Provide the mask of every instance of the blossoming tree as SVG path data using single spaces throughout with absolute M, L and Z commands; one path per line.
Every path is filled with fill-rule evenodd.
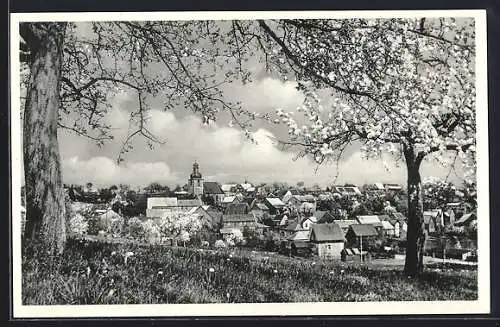
M 283 143 L 299 147 L 302 154 L 311 156 L 319 163 L 338 160 L 348 145 L 359 144 L 367 158 L 381 158 L 388 154 L 405 162 L 407 173 L 408 201 L 409 213 L 405 271 L 410 277 L 420 274 L 423 268 L 423 205 L 420 168 L 424 160 L 436 160 L 444 164 L 461 162 L 471 179 L 475 173 L 475 72 L 474 19 L 429 19 L 410 19 L 286 20 L 269 22 L 260 20 L 259 27 L 270 41 L 265 49 L 272 66 L 285 78 L 294 74 L 306 97 L 299 119 L 292 111 L 278 110 L 279 119 L 288 125 L 290 140 Z M 324 103 L 318 94 L 327 92 L 332 101 Z M 243 31 L 250 35 L 251 25 L 244 25 Z
M 172 211 L 164 214 L 159 222 L 159 226 L 160 232 L 163 236 L 169 237 L 173 237 L 180 241 L 184 243 L 189 242 L 193 235 L 200 231 L 202 227 L 201 221 L 198 215 L 184 212 L 182 211 Z

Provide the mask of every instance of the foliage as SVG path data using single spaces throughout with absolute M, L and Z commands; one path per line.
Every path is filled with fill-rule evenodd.
M 227 254 L 227 250 L 215 251 L 184 248 L 168 248 L 161 246 L 137 246 L 69 240 L 67 248 L 54 267 L 49 268 L 32 258 L 24 258 L 22 265 L 23 273 L 22 301 L 24 305 L 89 304 L 207 303 L 298 302 L 406 301 L 477 300 L 477 268 L 444 266 L 436 264 L 417 279 L 409 279 L 395 266 L 368 266 L 338 262 L 316 262 L 314 266 L 310 260 L 281 257 L 264 257 L 248 252 Z M 127 264 L 123 263 L 126 252 L 134 253 Z
M 243 241 L 244 240 L 243 233 L 238 229 L 236 229 L 232 231 L 232 232 L 225 235 L 225 239 L 224 239 L 226 244 L 231 247 L 233 246 L 240 245 Z
M 131 237 L 135 239 L 140 240 L 144 239 L 146 233 L 144 225 L 140 219 L 135 217 L 128 220 L 127 227 L 128 233 Z
M 75 213 L 70 217 L 69 222 L 69 226 L 68 230 L 71 235 L 75 235 L 82 236 L 86 234 L 87 234 L 89 228 L 89 224 L 86 219 L 83 215 L 79 213 Z
M 451 182 L 447 182 L 437 178 L 430 177 L 425 179 L 422 185 L 423 192 L 424 196 L 424 210 L 435 209 L 439 209 L 444 207 L 448 202 L 453 202 L 457 195 L 457 188 Z
M 215 244 L 214 242 L 214 247 L 217 248 L 224 248 L 226 247 L 226 243 L 222 240 L 218 239 L 220 240 L 216 240 Z
M 181 211 L 176 212 L 171 212 L 165 213 L 158 223 L 160 232 L 164 236 L 173 237 L 183 242 L 189 242 L 192 236 L 193 236 L 202 229 L 202 225 L 198 215 L 186 213 Z

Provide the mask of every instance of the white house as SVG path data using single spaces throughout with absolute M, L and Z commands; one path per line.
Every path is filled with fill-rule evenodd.
M 344 248 L 345 239 L 344 234 L 341 229 L 339 225 L 334 223 L 330 223 L 326 224 L 317 224 L 313 225 L 311 231 L 310 236 L 310 240 L 316 247 L 320 258 L 330 259 L 337 258 L 341 258 L 341 252 Z

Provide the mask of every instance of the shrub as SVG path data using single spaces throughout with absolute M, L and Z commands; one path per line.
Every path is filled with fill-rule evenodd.
M 73 235 L 76 235 L 81 236 L 87 234 L 89 226 L 89 225 L 86 219 L 82 214 L 78 213 L 73 213 L 69 220 L 69 233 Z
M 135 217 L 132 218 L 128 220 L 128 235 L 137 240 L 141 240 L 144 239 L 146 232 L 143 224 L 139 218 Z
M 218 239 L 220 240 L 216 240 L 214 246 L 216 248 L 224 248 L 226 247 L 226 243 L 222 240 Z

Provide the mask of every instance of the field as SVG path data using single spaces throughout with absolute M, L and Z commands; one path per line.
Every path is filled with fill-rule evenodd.
M 23 304 L 119 304 L 189 303 L 309 302 L 431 300 L 477 300 L 477 267 L 460 267 L 438 263 L 428 264 L 423 275 L 417 279 L 410 279 L 403 276 L 400 266 L 378 264 L 370 265 L 337 262 L 325 262 L 297 259 L 236 250 L 216 250 L 123 244 L 109 244 L 71 239 L 65 252 L 50 269 L 37 260 L 23 258 Z

